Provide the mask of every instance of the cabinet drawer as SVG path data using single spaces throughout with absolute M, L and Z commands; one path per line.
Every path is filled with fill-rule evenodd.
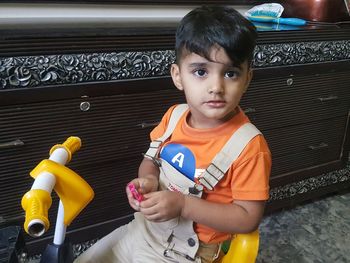
M 97 161 L 107 161 L 113 159 L 123 158 L 128 155 L 140 154 L 149 143 L 149 132 L 160 120 L 165 110 L 173 104 L 183 102 L 182 95 L 176 91 L 167 90 L 158 92 L 127 95 L 119 95 L 81 99 L 73 99 L 60 101 L 9 106 L 0 108 L 0 120 L 1 124 L 0 143 L 10 142 L 19 139 L 25 143 L 22 147 L 5 148 L 0 150 L 0 155 L 2 159 L 1 165 L 6 165 L 8 159 L 24 162 L 35 155 L 41 158 L 46 157 L 50 146 L 63 140 L 67 137 L 73 135 L 81 137 L 83 141 L 83 151 L 77 156 L 76 163 L 93 159 Z M 86 111 L 81 111 L 80 106 L 82 102 L 90 104 L 90 109 Z
M 311 122 L 307 124 L 293 126 L 284 128 L 269 130 L 264 132 L 264 135 L 269 144 L 273 160 L 272 173 L 272 177 L 285 173 L 318 165 L 337 160 L 341 158 L 343 144 L 347 120 L 347 116 L 346 116 L 321 121 Z
M 147 93 L 141 93 L 79 99 L 74 99 L 7 106 L 0 107 L 0 144 L 4 145 L 15 140 L 21 140 L 24 145 L 10 146 L 0 148 L 0 182 L 1 186 L 0 199 L 3 203 L 0 207 L 0 214 L 5 221 L 23 217 L 20 201 L 23 194 L 31 188 L 32 180 L 28 173 L 43 159 L 48 158 L 50 147 L 57 143 L 61 143 L 69 136 L 79 136 L 82 140 L 82 148 L 73 158 L 72 163 L 68 165 L 78 171 L 92 186 L 97 191 L 96 200 L 102 199 L 101 194 L 107 194 L 111 199 L 119 190 L 125 196 L 124 186 L 127 181 L 136 176 L 138 165 L 142 157 L 141 153 L 145 152 L 149 144 L 149 132 L 160 119 L 166 109 L 174 104 L 183 102 L 182 94 L 174 89 Z M 89 110 L 83 111 L 79 108 L 82 102 L 89 103 Z M 131 160 L 133 167 L 129 167 Z M 120 182 L 122 186 L 117 188 Z M 93 201 L 100 204 L 99 201 Z
M 291 77 L 292 83 L 287 84 L 287 78 L 278 78 L 253 81 L 250 86 L 247 92 L 242 99 L 241 107 L 248 112 L 248 115 L 251 120 L 259 129 L 264 130 L 293 125 L 306 123 L 310 121 L 315 121 L 340 116 L 347 115 L 350 104 L 350 90 L 348 84 L 350 81 L 350 72 L 331 73 L 319 75 Z

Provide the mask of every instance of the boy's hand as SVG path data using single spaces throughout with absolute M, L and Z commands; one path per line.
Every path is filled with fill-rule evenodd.
M 157 190 L 158 186 L 158 182 L 155 178 L 149 177 L 144 177 L 142 178 L 137 178 L 132 180 L 129 184 L 134 184 L 135 187 L 139 194 L 143 195 Z M 129 188 L 127 187 L 126 186 L 126 191 L 129 203 L 129 204 L 134 210 L 139 211 L 140 209 L 140 202 L 134 198 Z
M 180 216 L 183 208 L 185 204 L 185 197 L 183 194 L 176 192 L 166 190 L 164 191 L 160 191 L 149 193 L 144 195 L 145 199 L 140 205 L 140 212 L 144 215 L 146 219 L 156 222 L 161 222 L 169 220 L 176 217 Z

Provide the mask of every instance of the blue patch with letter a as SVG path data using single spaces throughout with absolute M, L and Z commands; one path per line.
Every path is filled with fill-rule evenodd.
M 193 181 L 194 181 L 196 167 L 196 163 L 195 158 L 192 152 L 186 147 L 180 144 L 169 144 L 164 147 L 163 147 L 161 152 L 160 153 L 160 157 L 165 160 L 170 164 L 177 170 Z

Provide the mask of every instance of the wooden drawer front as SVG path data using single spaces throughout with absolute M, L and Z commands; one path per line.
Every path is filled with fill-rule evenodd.
M 112 159 L 125 158 L 126 154 L 132 155 L 136 153 L 140 154 L 149 143 L 149 132 L 160 120 L 166 109 L 172 104 L 182 102 L 182 95 L 175 91 L 168 90 L 145 94 L 119 95 L 105 97 L 87 98 L 86 100 L 74 99 L 63 101 L 27 104 L 0 108 L 0 120 L 1 124 L 0 137 L 0 143 L 8 142 L 17 139 L 24 141 L 24 146 L 19 147 L 0 149 L 0 155 L 3 161 L 0 165 L 12 167 L 12 163 L 6 163 L 8 159 L 24 162 L 36 154 L 39 159 L 47 156 L 50 147 L 54 144 L 59 143 L 67 137 L 73 135 L 81 137 L 83 141 L 83 150 L 77 155 L 75 163 L 82 161 L 107 161 Z M 81 101 L 90 103 L 90 109 L 85 112 L 79 109 Z
M 253 81 L 247 92 L 242 99 L 241 106 L 247 113 L 252 122 L 260 129 L 264 130 L 304 123 L 325 119 L 337 116 L 347 115 L 350 104 L 350 91 L 349 87 L 350 79 L 350 72 L 342 73 L 333 73 L 318 75 L 292 77 L 293 82 L 289 87 L 286 78 L 278 78 Z
M 23 216 L 20 201 L 23 194 L 31 188 L 32 180 L 28 174 L 42 159 L 48 158 L 49 149 L 55 144 L 61 143 L 69 136 L 78 136 L 82 139 L 83 147 L 73 158 L 72 162 L 69 166 L 79 171 L 82 167 L 95 167 L 99 169 L 106 163 L 113 162 L 117 168 L 111 169 L 115 172 L 108 174 L 109 179 L 104 177 L 102 181 L 99 173 L 93 173 L 88 169 L 82 171 L 81 175 L 93 184 L 94 189 L 100 183 L 109 182 L 105 187 L 111 187 L 112 191 L 117 190 L 110 182 L 114 180 L 118 184 L 122 175 L 124 182 L 137 175 L 135 171 L 126 173 L 127 169 L 120 171 L 119 165 L 124 163 L 129 159 L 140 161 L 142 157 L 141 153 L 146 151 L 149 144 L 149 132 L 160 119 L 166 109 L 175 103 L 183 102 L 182 94 L 174 90 L 167 90 L 145 94 L 116 95 L 108 97 L 100 97 L 40 103 L 35 103 L 20 105 L 0 107 L 0 144 L 19 139 L 24 142 L 23 146 L 18 147 L 0 148 L 0 182 L 1 186 L 0 199 L 2 203 L 0 207 L 0 214 L 6 221 Z M 80 109 L 80 103 L 84 101 L 90 103 L 90 108 L 87 112 Z M 101 193 L 108 192 L 104 189 L 100 189 Z
M 272 177 L 293 171 L 341 159 L 342 149 L 346 125 L 347 117 L 337 117 L 339 118 L 330 119 L 318 122 L 311 122 L 307 124 L 299 125 L 283 128 L 265 131 L 264 135 L 269 144 L 272 154 L 273 162 L 272 173 Z

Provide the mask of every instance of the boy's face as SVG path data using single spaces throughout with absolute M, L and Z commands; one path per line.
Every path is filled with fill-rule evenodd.
M 252 77 L 252 72 L 247 61 L 238 66 L 234 66 L 222 47 L 213 47 L 210 52 L 210 61 L 203 57 L 194 53 L 189 53 L 183 56 L 178 64 L 173 64 L 171 70 L 172 79 L 177 88 L 184 91 L 188 105 L 189 105 L 191 112 L 188 122 L 193 128 L 212 128 L 221 125 L 233 116 L 242 96 L 246 90 Z

